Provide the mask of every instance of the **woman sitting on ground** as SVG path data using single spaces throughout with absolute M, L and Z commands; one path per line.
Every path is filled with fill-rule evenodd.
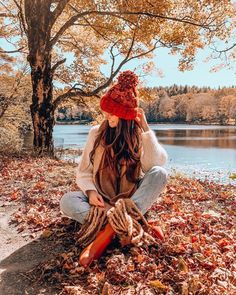
M 154 202 L 161 201 L 159 197 L 167 182 L 167 173 L 165 169 L 161 167 L 166 163 L 167 157 L 167 153 L 159 143 L 153 131 L 151 131 L 147 123 L 144 111 L 138 107 L 138 100 L 136 87 L 138 84 L 138 77 L 131 71 L 124 71 L 118 76 L 118 81 L 102 98 L 100 102 L 100 107 L 104 114 L 105 118 L 101 125 L 95 126 L 91 128 L 84 151 L 77 169 L 77 181 L 80 191 L 68 192 L 62 198 L 60 204 L 62 213 L 82 224 L 83 225 L 92 207 L 103 208 L 108 209 L 116 204 L 118 200 L 130 198 L 144 215 Z M 97 234 L 95 238 L 83 251 L 80 257 L 80 264 L 84 266 L 89 266 L 93 260 L 98 258 L 105 249 L 115 235 L 113 227 L 107 222 L 104 228 Z

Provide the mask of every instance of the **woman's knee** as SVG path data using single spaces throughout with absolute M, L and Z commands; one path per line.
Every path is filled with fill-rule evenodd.
M 80 191 L 76 191 L 74 192 L 69 192 L 63 195 L 63 196 L 60 201 L 60 209 L 62 213 L 71 218 L 77 221 L 82 224 L 84 221 L 90 209 L 90 206 L 84 194 Z
M 60 201 L 60 209 L 64 214 L 68 215 L 68 208 L 70 203 L 71 195 L 70 197 L 70 192 L 66 192 L 68 193 L 65 193 L 62 197 Z
M 167 170 L 164 168 L 160 166 L 153 166 L 148 172 L 153 179 L 154 180 L 156 181 L 158 178 L 159 182 L 160 180 L 165 184 L 167 183 L 168 175 Z
M 79 192 L 66 192 L 62 197 L 60 201 L 60 210 L 65 214 L 70 216 L 73 215 L 73 210 L 75 210 L 75 206 L 74 206 L 75 201 L 74 201 L 76 196 L 77 198 L 79 194 Z

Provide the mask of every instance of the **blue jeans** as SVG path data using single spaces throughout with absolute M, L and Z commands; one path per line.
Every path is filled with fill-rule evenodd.
M 167 173 L 165 169 L 159 166 L 154 166 L 147 172 L 141 181 L 138 188 L 131 198 L 143 214 L 145 214 L 155 201 L 160 201 L 159 195 L 162 191 L 166 185 L 167 181 Z M 88 202 L 88 198 L 84 195 L 82 191 L 73 191 L 65 194 L 62 198 L 60 202 L 60 208 L 63 213 L 67 216 L 77 221 L 82 225 L 89 211 L 91 206 Z

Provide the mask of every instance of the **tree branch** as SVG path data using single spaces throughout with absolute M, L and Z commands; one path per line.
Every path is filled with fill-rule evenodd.
M 120 15 L 134 15 L 143 16 L 141 15 L 147 16 L 153 18 L 158 18 L 172 21 L 177 22 L 186 23 L 195 26 L 207 29 L 209 29 L 209 25 L 204 24 L 195 22 L 189 19 L 189 20 L 184 18 L 170 17 L 163 15 L 146 12 L 141 11 L 133 12 L 126 11 L 122 12 L 117 12 L 99 11 L 88 11 L 87 14 L 109 15 L 111 16 L 120 17 Z
M 84 16 L 83 18 L 92 29 L 104 39 L 104 40 L 112 42 L 110 41 L 113 41 L 106 36 L 101 33 L 100 32 L 100 31 L 93 26 Z
M 53 25 L 57 19 L 61 14 L 63 11 L 65 7 L 69 2 L 71 0 L 60 0 L 57 6 L 53 12 L 51 14 L 50 25 L 53 26 Z
M 18 15 L 14 15 L 11 10 L 7 7 L 7 5 L 2 2 L 4 1 L 0 1 L 0 4 L 9 12 L 7 13 L 2 12 L 0 13 L 1 17 L 12 17 L 16 18 L 17 16 Z
M 54 44 L 55 45 L 58 40 L 68 28 L 74 24 L 77 19 L 84 16 L 85 15 L 87 15 L 87 12 L 83 12 L 85 13 L 82 13 L 72 16 L 58 31 L 55 35 L 50 41 L 49 43 L 49 47 L 52 48 Z
M 57 97 L 53 102 L 54 111 L 60 104 L 60 103 L 64 101 L 65 99 L 69 98 L 78 97 L 78 96 L 82 98 L 83 97 L 88 96 L 84 91 L 80 89 L 81 90 L 74 91 L 75 88 L 73 87 L 66 92 L 58 96 Z
M 22 47 L 16 50 L 9 51 L 1 50 L 0 48 L 0 53 L 14 53 L 21 52 L 22 49 L 24 49 L 24 47 Z
M 26 23 L 25 18 L 23 12 L 22 5 L 22 1 L 20 1 L 20 5 L 16 0 L 13 0 L 19 11 L 18 14 L 18 16 L 20 20 L 20 24 L 21 24 L 22 24 L 23 29 L 22 31 L 21 25 L 20 25 L 21 33 L 24 31 L 26 35 L 28 35 L 28 31 L 26 27 Z
M 107 81 L 98 87 L 94 90 L 90 92 L 86 92 L 83 90 L 79 88 L 76 88 L 76 84 L 64 94 L 60 95 L 55 99 L 53 103 L 54 107 L 55 110 L 58 106 L 64 99 L 78 96 L 85 97 L 90 97 L 94 96 L 100 98 L 98 94 L 99 92 L 109 86 L 122 67 L 127 61 L 129 57 L 133 47 L 135 39 L 135 32 L 134 32 L 131 44 L 125 58 L 124 59 L 113 73 L 111 71 L 111 74 Z
M 86 94 L 89 96 L 95 96 L 101 91 L 110 85 L 114 78 L 118 73 L 124 64 L 127 63 L 128 60 L 133 48 L 135 40 L 135 31 L 134 31 L 132 39 L 131 44 L 125 57 L 120 63 L 115 71 L 111 72 L 110 76 L 106 82 L 100 86 L 96 88 L 96 89 L 89 93 Z M 114 60 L 113 63 L 114 65 Z
M 186 18 L 187 17 L 180 18 L 174 17 L 170 17 L 163 15 L 146 12 L 139 11 L 135 12 L 131 12 L 127 11 L 122 12 L 110 11 L 112 12 L 106 11 L 87 11 L 80 13 L 78 13 L 78 10 L 72 6 L 73 10 L 77 11 L 77 14 L 71 17 L 59 30 L 51 40 L 50 43 L 51 48 L 58 40 L 63 33 L 71 26 L 73 26 L 76 20 L 81 17 L 84 17 L 91 14 L 100 15 L 112 16 L 123 19 L 127 22 L 130 22 L 121 15 L 132 15 L 143 16 L 147 16 L 151 18 L 158 18 L 172 21 L 177 22 L 184 23 L 210 30 L 210 24 L 198 23 Z
M 58 42 L 59 44 L 63 44 L 69 46 L 67 45 L 71 45 L 75 48 L 82 54 L 88 57 L 90 56 L 86 53 L 86 48 L 85 50 L 81 48 L 77 45 L 77 41 L 75 37 L 72 35 L 70 33 L 67 39 L 69 40 L 59 40 Z
M 17 16 L 10 13 L 9 14 L 7 13 L 0 13 L 0 18 L 9 17 L 17 17 Z
M 215 52 L 222 54 L 220 53 L 225 53 L 231 50 L 235 47 L 236 47 L 236 43 L 231 46 L 227 48 L 222 50 L 217 50 L 215 47 L 214 51 L 217 51 Z
M 66 61 L 66 58 L 63 59 L 59 61 L 53 65 L 51 70 L 53 75 L 54 73 L 58 67 Z
M 113 53 L 113 49 L 116 45 L 118 41 L 116 42 L 111 46 L 110 50 L 112 61 L 111 69 L 110 74 L 111 75 L 112 74 L 114 70 L 115 60 L 115 55 Z

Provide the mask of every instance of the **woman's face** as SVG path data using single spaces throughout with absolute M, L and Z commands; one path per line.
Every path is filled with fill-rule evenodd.
M 103 112 L 105 117 L 108 121 L 109 126 L 112 128 L 118 127 L 117 126 L 119 121 L 119 117 L 116 116 L 110 113 L 104 112 Z

